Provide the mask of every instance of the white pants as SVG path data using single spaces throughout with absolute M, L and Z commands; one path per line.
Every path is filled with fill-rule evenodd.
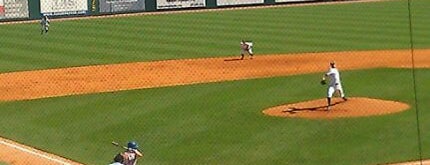
M 327 92 L 327 96 L 328 98 L 332 98 L 333 94 L 337 91 L 339 91 L 340 95 L 340 97 L 345 97 L 345 95 L 343 91 L 343 89 L 341 85 L 342 84 L 336 84 L 338 85 L 334 84 L 336 85 L 329 85 Z
M 252 48 L 248 48 L 250 49 L 242 49 L 241 54 L 244 54 L 242 55 L 246 54 L 253 55 L 253 53 Z
M 248 50 L 248 53 L 252 55 L 253 55 L 252 47 L 251 46 Z
M 253 55 L 253 49 L 252 51 L 253 47 L 253 43 L 251 42 L 246 42 L 244 43 L 248 46 L 246 47 L 242 47 L 241 55 L 242 54 L 243 55 L 247 53 L 250 55 Z
M 42 29 L 43 31 L 47 31 L 49 29 L 49 25 L 42 25 Z

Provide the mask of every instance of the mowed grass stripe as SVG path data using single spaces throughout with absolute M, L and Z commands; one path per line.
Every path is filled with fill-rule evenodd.
M 416 1 L 411 1 L 411 6 L 413 10 L 411 10 L 412 18 L 412 24 L 414 36 L 413 35 L 414 41 L 414 46 L 418 48 L 421 47 L 430 47 L 430 37 L 422 37 L 424 36 L 428 36 L 430 35 L 428 30 L 430 26 L 430 19 L 428 19 L 430 16 L 430 10 L 428 10 L 429 2 L 424 0 L 414 0 Z

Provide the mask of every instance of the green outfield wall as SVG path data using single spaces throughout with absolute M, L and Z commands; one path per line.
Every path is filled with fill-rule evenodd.
M 29 12 L 29 19 L 36 19 L 40 18 L 40 1 L 38 0 L 32 0 L 34 1 L 29 1 L 28 5 L 30 6 L 28 8 Z

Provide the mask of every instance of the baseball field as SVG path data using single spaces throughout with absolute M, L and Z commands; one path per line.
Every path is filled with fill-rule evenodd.
M 84 164 L 108 164 L 119 150 L 109 143 L 115 141 L 125 144 L 129 140 L 136 140 L 146 156 L 138 161 L 143 164 L 302 164 L 306 165 L 325 164 L 377 164 L 430 159 L 430 112 L 429 96 L 430 86 L 430 0 L 411 0 L 411 23 L 408 14 L 408 1 L 400 0 L 384 1 L 294 6 L 232 10 L 209 11 L 60 21 L 52 20 L 50 32 L 46 35 L 40 35 L 38 23 L 0 25 L 0 137 Z M 334 110 L 329 112 L 314 111 L 310 110 L 302 113 L 318 113 L 317 117 L 308 118 L 300 116 L 301 112 L 275 116 L 266 115 L 263 111 L 275 107 L 306 102 L 317 101 L 326 97 L 326 87 L 318 83 L 331 60 L 335 60 L 341 73 L 342 82 L 347 96 L 352 100 L 334 106 Z M 240 51 L 239 43 L 242 39 L 254 41 L 255 59 L 238 60 Z M 18 160 L 13 154 L 0 145 L 0 160 L 12 164 L 30 164 Z M 347 115 L 352 113 L 369 111 L 374 114 Z M 398 109 L 390 103 L 406 105 Z M 384 113 L 378 110 L 393 106 Z M 411 30 L 414 51 L 411 51 Z M 330 116 L 338 112 L 342 112 L 341 116 Z

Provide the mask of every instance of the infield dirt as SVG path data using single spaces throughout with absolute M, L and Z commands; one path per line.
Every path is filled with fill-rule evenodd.
M 378 115 L 383 115 L 387 114 L 400 112 L 408 109 L 411 107 L 407 104 L 399 102 L 359 97 L 355 97 L 353 98 L 348 98 L 348 101 L 344 101 L 340 98 L 334 98 L 329 111 L 325 108 L 327 107 L 326 99 L 321 99 L 289 104 L 274 107 L 264 110 L 263 113 L 270 116 L 287 117 L 301 118 L 324 119 L 340 118 L 351 117 L 360 117 Z
M 258 56 L 253 59 L 237 60 L 238 56 L 234 57 L 177 60 L 131 63 L 77 67 L 6 73 L 0 75 L 0 101 L 27 100 L 72 95 L 150 88 L 191 84 L 249 79 L 303 74 L 310 73 L 325 72 L 328 68 L 328 63 L 334 59 L 337 63 L 338 68 L 342 71 L 347 70 L 385 67 L 408 68 L 412 67 L 412 57 L 409 50 L 386 50 L 384 51 L 335 52 L 319 53 L 309 53 L 285 55 L 270 55 Z M 430 50 L 416 50 L 414 58 L 414 67 L 426 68 L 430 67 Z

